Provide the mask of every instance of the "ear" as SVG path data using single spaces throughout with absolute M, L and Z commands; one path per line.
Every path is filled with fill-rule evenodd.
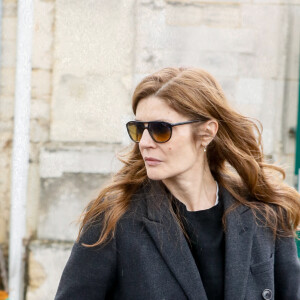
M 218 123 L 215 119 L 211 119 L 200 125 L 200 132 L 201 140 L 201 144 L 203 147 L 208 146 L 208 145 L 214 138 L 218 130 Z

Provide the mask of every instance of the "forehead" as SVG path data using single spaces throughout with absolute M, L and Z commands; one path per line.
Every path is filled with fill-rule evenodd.
M 182 120 L 183 118 L 184 117 L 168 105 L 166 101 L 158 97 L 152 96 L 148 97 L 140 100 L 137 106 L 136 115 L 136 120 L 143 121 L 151 121 L 158 120 L 171 122 L 175 122 L 178 120 Z

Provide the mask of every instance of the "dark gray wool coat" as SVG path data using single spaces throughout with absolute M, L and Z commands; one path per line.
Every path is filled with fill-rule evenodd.
M 196 265 L 184 235 L 169 210 L 169 202 L 167 196 L 153 180 L 151 183 L 140 189 L 132 198 L 130 209 L 121 219 L 118 223 L 115 237 L 104 246 L 99 246 L 95 248 L 87 248 L 75 242 L 71 254 L 62 274 L 55 300 L 95 300 L 110 299 L 133 300 L 208 300 Z M 268 228 L 258 225 L 254 218 L 252 210 L 245 206 L 241 205 L 227 216 L 227 229 L 225 233 L 225 268 L 224 281 L 225 287 L 224 300 L 254 300 L 265 299 L 288 300 L 300 300 L 300 266 L 296 251 L 296 246 L 293 238 L 278 238 L 274 240 L 271 232 Z M 80 242 L 92 244 L 97 241 L 101 229 L 100 225 L 95 225 L 82 233 Z M 220 186 L 221 199 L 226 209 L 236 201 L 230 193 L 224 187 Z M 154 186 L 154 193 L 149 191 Z

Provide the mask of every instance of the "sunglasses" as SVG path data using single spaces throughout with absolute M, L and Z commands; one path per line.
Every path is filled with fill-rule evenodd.
M 171 123 L 160 121 L 140 122 L 142 121 L 131 121 L 126 124 L 126 127 L 129 135 L 131 139 L 132 140 L 137 143 L 140 142 L 143 133 L 145 129 L 148 129 L 148 131 L 151 137 L 155 142 L 160 143 L 164 143 L 170 140 L 170 139 L 172 135 L 172 129 L 175 125 L 176 126 L 193 123 L 197 122 L 201 122 L 201 120 L 193 120 L 184 122 L 176 123 Z M 147 124 L 147 126 L 144 125 Z

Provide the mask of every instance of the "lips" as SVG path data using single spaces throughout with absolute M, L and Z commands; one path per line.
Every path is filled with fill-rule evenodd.
M 161 162 L 160 160 L 150 157 L 145 157 L 145 161 L 148 166 L 155 166 L 160 164 Z
M 162 162 L 160 160 L 150 157 L 145 157 L 145 161 L 151 161 L 156 162 L 154 161 L 158 162 Z

